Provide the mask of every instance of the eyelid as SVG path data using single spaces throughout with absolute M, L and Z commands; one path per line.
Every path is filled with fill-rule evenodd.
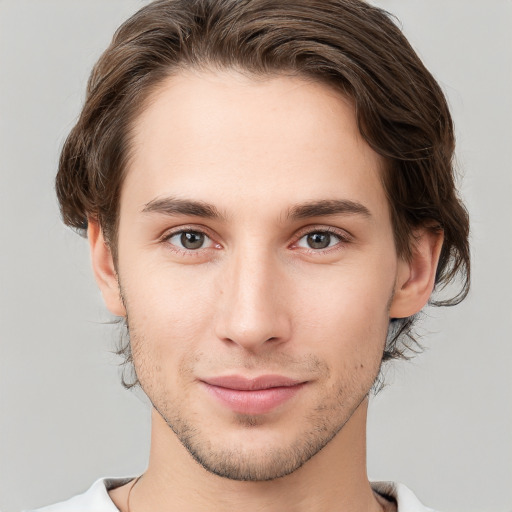
M 293 244 L 294 243 L 306 235 L 313 233 L 327 233 L 335 235 L 341 239 L 342 241 L 349 242 L 353 240 L 353 235 L 347 231 L 343 229 L 332 226 L 318 225 L 310 225 L 302 228 L 294 235 L 293 240 Z
M 215 236 L 210 229 L 203 225 L 193 224 L 181 224 L 173 227 L 167 228 L 163 231 L 163 233 L 157 237 L 161 240 L 166 239 L 178 233 L 185 232 L 196 232 L 201 233 L 211 238 L 215 238 Z

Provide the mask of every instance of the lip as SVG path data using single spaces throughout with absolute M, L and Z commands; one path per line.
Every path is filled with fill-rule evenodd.
M 236 375 L 215 377 L 201 380 L 208 392 L 225 406 L 237 413 L 254 415 L 267 413 L 288 401 L 300 391 L 306 382 L 278 375 L 265 375 L 254 378 L 248 378 Z

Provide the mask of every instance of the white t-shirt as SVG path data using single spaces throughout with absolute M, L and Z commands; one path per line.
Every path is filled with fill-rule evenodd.
M 38 509 L 32 512 L 119 512 L 117 508 L 108 495 L 108 490 L 121 486 L 129 482 L 133 478 L 107 478 L 97 480 L 90 488 L 89 490 L 66 501 Z M 380 494 L 394 499 L 397 504 L 397 512 L 434 512 L 433 510 L 422 505 L 413 493 L 403 484 L 391 482 L 372 482 L 371 485 L 374 490 Z

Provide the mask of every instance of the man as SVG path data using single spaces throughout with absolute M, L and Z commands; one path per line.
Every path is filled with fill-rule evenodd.
M 437 302 L 442 305 L 462 301 L 469 286 L 468 218 L 454 188 L 452 162 L 454 142 L 451 118 L 441 90 L 387 14 L 360 1 L 160 0 L 140 10 L 118 30 L 112 43 L 93 70 L 83 111 L 63 149 L 56 186 L 65 223 L 87 232 L 95 276 L 109 311 L 125 320 L 130 337 L 122 352 L 134 373 L 128 385 L 140 385 L 153 404 L 151 452 L 147 470 L 136 479 L 101 479 L 85 494 L 44 510 L 198 511 L 251 510 L 333 511 L 426 510 L 406 487 L 390 483 L 369 483 L 366 473 L 365 428 L 369 394 L 379 374 L 382 361 L 403 356 L 407 340 L 414 342 L 413 320 L 437 288 L 462 275 L 462 288 L 454 298 Z

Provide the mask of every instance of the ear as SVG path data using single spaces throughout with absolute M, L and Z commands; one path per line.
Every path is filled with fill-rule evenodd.
M 93 219 L 88 219 L 88 236 L 90 247 L 92 266 L 96 281 L 99 287 L 106 305 L 110 312 L 117 316 L 126 316 L 126 311 L 122 302 L 117 273 L 115 268 L 111 251 L 107 243 L 105 242 L 102 230 L 98 222 Z
M 425 228 L 413 232 L 414 241 L 410 260 L 400 259 L 398 268 L 394 294 L 389 313 L 390 318 L 403 318 L 411 316 L 417 313 L 425 306 L 433 290 L 437 268 L 443 242 L 443 232 Z

